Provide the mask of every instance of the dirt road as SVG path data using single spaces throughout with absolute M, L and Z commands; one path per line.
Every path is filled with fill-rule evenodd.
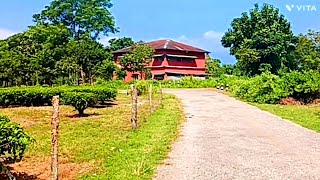
M 301 180 L 314 179 L 320 179 L 320 134 L 310 131 L 295 124 L 266 112 L 262 111 L 257 108 L 224 95 L 208 90 L 169 90 L 166 92 L 174 94 L 181 99 L 184 105 L 187 120 L 182 129 L 182 135 L 174 145 L 173 149 L 165 163 L 158 168 L 158 173 L 155 179 L 164 180 L 191 180 L 234 179 L 297 179 Z

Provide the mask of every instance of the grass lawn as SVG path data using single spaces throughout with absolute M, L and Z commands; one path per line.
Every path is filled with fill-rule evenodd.
M 272 113 L 283 118 L 294 122 L 304 127 L 315 131 L 320 132 L 320 105 L 299 106 L 289 105 L 280 105 L 260 104 L 253 104 L 261 109 Z
M 162 107 L 157 109 L 153 114 L 149 114 L 149 104 L 146 97 L 140 97 L 139 102 L 143 102 L 139 107 L 139 129 L 134 131 L 131 128 L 131 124 L 130 120 L 131 116 L 131 97 L 120 94 L 115 102 L 108 107 L 98 108 L 90 108 L 85 111 L 91 116 L 80 118 L 71 118 L 76 113 L 72 107 L 62 105 L 60 117 L 59 162 L 60 179 L 149 179 L 153 177 L 156 167 L 166 156 L 170 148 L 172 143 L 178 135 L 180 125 L 184 118 L 182 108 L 180 103 L 174 96 L 166 95 Z M 50 174 L 51 131 L 51 123 L 52 107 L 21 107 L 17 108 L 12 108 L 0 109 L 0 113 L 5 114 L 14 121 L 20 123 L 24 128 L 36 141 L 36 142 L 29 146 L 26 154 L 22 162 L 14 165 L 14 169 L 21 178 L 30 179 L 48 179 Z

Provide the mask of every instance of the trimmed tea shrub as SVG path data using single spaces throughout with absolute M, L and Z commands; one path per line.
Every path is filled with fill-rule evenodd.
M 63 100 L 62 94 L 69 92 L 75 92 L 92 93 L 96 95 L 98 101 L 102 102 L 116 97 L 117 89 L 104 86 L 62 86 L 60 87 L 25 87 L 3 88 L 0 89 L 0 106 L 4 107 L 13 106 L 40 106 L 51 105 L 51 101 L 52 97 L 56 95 L 60 95 Z
M 97 95 L 93 93 L 74 92 L 73 92 L 66 92 L 62 94 L 62 104 L 66 105 L 70 105 L 74 107 L 79 113 L 80 117 L 84 115 L 84 110 L 88 108 L 90 106 L 96 105 L 98 101 L 98 95 Z
M 6 166 L 9 164 L 13 164 L 13 163 L 21 161 L 25 152 L 27 145 L 31 143 L 34 140 L 29 136 L 27 135 L 19 125 L 10 121 L 6 116 L 2 115 L 0 115 L 0 172 L 4 172 L 8 174 Z

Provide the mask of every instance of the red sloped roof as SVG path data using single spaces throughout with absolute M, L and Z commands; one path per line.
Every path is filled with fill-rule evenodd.
M 188 45 L 178 42 L 171 40 L 157 40 L 159 41 L 154 41 L 145 43 L 145 44 L 150 45 L 153 49 L 157 50 L 164 49 L 182 51 L 198 52 L 205 53 L 209 53 L 208 51 L 198 48 Z M 125 53 L 129 51 L 130 49 L 130 47 L 122 49 L 112 52 L 113 53 Z

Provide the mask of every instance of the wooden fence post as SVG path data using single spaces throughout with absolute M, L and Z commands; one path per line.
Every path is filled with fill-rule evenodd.
M 152 99 L 152 92 L 153 94 L 152 88 L 152 84 L 150 84 L 149 87 L 149 100 L 150 110 L 151 114 L 153 112 Z
M 52 174 L 52 180 L 58 180 L 58 145 L 59 127 L 59 104 L 60 100 L 59 96 L 54 96 L 52 99 L 52 103 L 54 111 L 53 110 L 52 123 L 51 121 L 52 127 L 52 162 L 51 166 Z
M 133 129 L 136 129 L 138 125 L 137 120 L 138 122 L 137 115 L 137 89 L 136 85 L 133 86 L 132 99 L 132 116 L 131 121 Z
M 162 85 L 160 81 L 160 105 L 162 105 L 163 95 L 162 89 Z

